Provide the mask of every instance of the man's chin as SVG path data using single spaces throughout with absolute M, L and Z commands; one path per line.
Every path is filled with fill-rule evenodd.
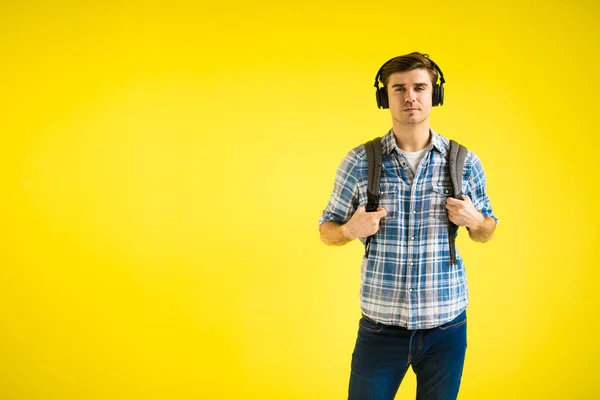
M 399 122 L 406 125 L 417 125 L 422 123 L 426 120 L 410 119 L 406 119 L 408 120 L 400 120 Z

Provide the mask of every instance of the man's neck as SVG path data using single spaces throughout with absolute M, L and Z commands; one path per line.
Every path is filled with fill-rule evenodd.
M 402 150 L 408 152 L 415 152 L 423 149 L 430 143 L 430 130 L 428 124 L 408 125 L 402 125 L 394 123 L 393 126 L 393 130 L 397 146 Z

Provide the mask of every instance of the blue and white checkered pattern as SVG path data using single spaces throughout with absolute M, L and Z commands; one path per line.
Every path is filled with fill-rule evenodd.
M 447 156 L 450 141 L 431 129 L 431 142 L 415 174 L 411 169 L 408 162 L 397 147 L 392 129 L 383 138 L 383 161 L 380 185 L 380 207 L 386 208 L 387 216 L 380 221 L 380 230 L 372 237 L 368 258 L 363 257 L 361 269 L 361 308 L 365 315 L 381 323 L 400 326 L 410 329 L 426 329 L 436 327 L 454 319 L 468 306 L 468 288 L 463 259 L 457 249 L 458 265 L 453 265 L 450 260 L 448 230 L 449 220 L 446 213 L 445 200 L 452 192 Z M 341 224 L 346 223 L 360 206 L 367 206 L 367 163 L 364 145 L 360 145 L 348 153 L 338 168 L 330 200 L 319 221 L 319 226 L 326 221 L 333 221 Z M 462 183 L 463 194 L 469 196 L 476 208 L 484 215 L 495 219 L 486 190 L 485 174 L 480 160 L 473 151 L 468 151 Z

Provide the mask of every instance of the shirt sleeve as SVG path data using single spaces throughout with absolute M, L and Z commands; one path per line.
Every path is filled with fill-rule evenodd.
M 341 224 L 345 223 L 351 218 L 358 207 L 359 202 L 357 168 L 358 158 L 355 149 L 347 154 L 340 164 L 337 170 L 334 182 L 334 187 L 330 199 L 319 220 L 318 224 L 319 228 L 323 222 L 332 221 Z
M 469 179 L 469 191 L 467 194 L 470 198 L 476 209 L 481 212 L 483 216 L 493 218 L 498 224 L 498 219 L 493 212 L 490 200 L 486 191 L 486 178 L 482 163 L 478 156 L 474 153 L 470 151 L 470 161 L 468 165 L 470 166 L 468 181 Z

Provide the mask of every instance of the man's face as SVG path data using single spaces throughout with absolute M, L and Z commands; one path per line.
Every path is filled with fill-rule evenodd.
M 389 107 L 393 118 L 397 123 L 409 125 L 414 125 L 419 124 L 427 120 L 431 111 L 432 103 L 432 92 L 433 90 L 430 73 L 425 69 L 420 68 L 404 72 L 396 72 L 390 75 L 387 87 L 389 103 Z

